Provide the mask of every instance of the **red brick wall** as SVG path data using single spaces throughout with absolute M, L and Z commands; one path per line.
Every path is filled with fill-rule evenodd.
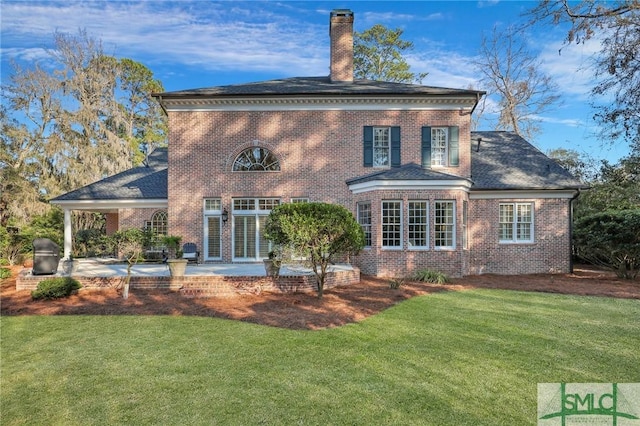
M 472 200 L 469 205 L 470 237 L 470 263 L 469 274 L 493 273 L 498 274 L 559 273 L 568 273 L 570 268 L 570 201 L 566 199 L 528 199 L 506 200 Z M 534 243 L 499 243 L 499 206 L 500 202 L 534 202 Z
M 376 191 L 357 195 L 357 202 L 371 202 L 372 214 L 372 247 L 364 250 L 354 259 L 363 273 L 381 276 L 396 277 L 402 277 L 410 275 L 421 269 L 431 269 L 446 273 L 452 276 L 460 276 L 464 274 L 462 248 L 462 201 L 467 199 L 467 193 L 460 190 L 454 191 L 432 191 Z M 381 206 L 383 200 L 401 200 L 403 211 L 403 246 L 401 250 L 389 249 L 382 249 L 381 220 Z M 456 250 L 439 249 L 435 248 L 434 234 L 435 200 L 446 200 L 455 201 L 456 225 Z M 414 200 L 429 200 L 428 212 L 429 218 L 429 249 L 413 249 L 408 246 L 408 202 Z
M 203 247 L 203 198 L 221 197 L 223 206 L 231 212 L 231 198 L 247 196 L 277 197 L 286 202 L 292 197 L 307 196 L 310 200 L 337 203 L 355 211 L 354 198 L 345 183 L 347 179 L 371 173 L 380 169 L 363 167 L 363 126 L 401 126 L 401 149 L 402 163 L 421 163 L 421 126 L 449 126 L 456 125 L 460 127 L 460 167 L 439 169 L 452 174 L 470 177 L 470 141 L 469 116 L 455 111 L 274 111 L 233 112 L 215 111 L 211 112 L 170 112 L 168 188 L 169 194 L 169 233 L 182 235 L 184 241 L 196 241 L 199 247 Z M 233 161 L 244 148 L 252 145 L 255 140 L 257 145 L 270 149 L 280 160 L 281 172 L 231 172 Z M 229 221 L 223 228 L 223 261 L 231 261 L 231 226 Z
M 117 213 L 107 213 L 106 215 L 105 213 L 106 225 L 106 234 L 108 235 L 112 235 L 118 230 L 119 222 L 119 214 Z
M 130 280 L 130 290 L 141 289 L 167 289 L 178 290 L 187 297 L 227 297 L 253 293 L 268 292 L 288 293 L 317 291 L 316 275 L 282 276 L 276 279 L 262 276 L 230 276 L 210 275 L 208 276 L 184 276 L 180 277 L 160 276 L 132 276 Z M 83 289 L 95 289 L 120 288 L 124 285 L 126 277 L 122 276 L 100 277 L 88 277 L 72 276 L 81 283 Z M 360 272 L 356 267 L 351 270 L 328 272 L 325 281 L 325 289 L 353 284 L 360 281 Z M 34 276 L 30 274 L 30 270 L 25 269 L 18 275 L 16 283 L 16 290 L 35 290 L 40 281 L 51 278 L 56 276 Z
M 151 220 L 151 218 L 156 211 L 163 210 L 161 209 L 154 209 L 149 208 L 145 209 L 120 209 L 118 217 L 119 221 L 119 229 L 122 230 L 132 228 L 138 228 L 142 229 L 147 221 Z
M 454 276 L 492 272 L 497 273 L 563 272 L 569 269 L 568 200 L 536 200 L 535 221 L 535 244 L 498 244 L 498 201 L 469 200 L 470 250 L 462 251 L 462 202 L 468 195 L 461 191 L 377 191 L 354 195 L 347 187 L 346 180 L 372 173 L 381 169 L 363 167 L 363 126 L 401 126 L 401 163 L 421 163 L 421 126 L 460 126 L 460 167 L 437 169 L 443 172 L 469 178 L 471 149 L 469 117 L 457 111 L 433 110 L 428 111 L 226 111 L 170 112 L 168 188 L 169 192 L 169 234 L 183 235 L 183 241 L 193 241 L 203 249 L 203 198 L 219 198 L 231 215 L 233 197 L 275 197 L 286 203 L 293 197 L 307 197 L 311 200 L 342 204 L 355 214 L 357 201 L 371 200 L 374 240 L 378 245 L 361 253 L 354 260 L 364 273 L 382 276 L 404 276 L 420 268 L 432 268 Z M 380 249 L 380 204 L 383 199 L 403 199 L 405 220 L 408 199 L 426 199 L 430 201 L 431 248 L 425 252 L 403 248 L 398 251 Z M 457 251 L 438 251 L 433 249 L 433 201 L 439 199 L 456 199 Z M 251 145 L 270 149 L 280 160 L 281 172 L 231 172 L 236 155 Z M 231 218 L 222 228 L 222 262 L 231 262 Z

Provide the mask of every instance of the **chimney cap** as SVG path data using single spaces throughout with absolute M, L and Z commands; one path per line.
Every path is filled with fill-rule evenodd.
M 354 13 L 349 9 L 335 9 L 331 11 L 330 15 L 332 18 L 335 17 L 353 17 Z

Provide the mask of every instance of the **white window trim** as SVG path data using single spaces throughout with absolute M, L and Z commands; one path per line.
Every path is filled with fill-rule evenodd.
M 371 249 L 373 242 L 373 219 L 372 214 L 373 212 L 372 207 L 372 203 L 369 201 L 365 201 L 361 202 L 356 202 L 356 212 L 357 220 L 358 224 L 362 227 L 360 213 L 360 205 L 369 205 L 369 222 L 368 226 L 370 237 L 370 244 L 363 247 L 365 249 Z M 366 245 L 366 240 L 365 243 Z
M 380 204 L 380 227 L 381 249 L 385 250 L 394 251 L 399 251 L 403 250 L 404 244 L 404 208 L 402 200 L 382 200 Z M 396 202 L 400 204 L 400 244 L 397 246 L 384 246 L 384 233 L 382 228 L 384 225 L 384 211 L 383 204 L 386 203 L 396 203 Z
M 310 199 L 307 197 L 292 197 L 290 200 L 291 203 L 306 203 L 310 202 Z
M 429 200 L 426 199 L 422 200 L 416 199 L 408 200 L 407 211 L 407 242 L 408 250 L 417 251 L 426 251 L 430 249 L 431 226 L 430 225 L 430 209 Z M 426 203 L 426 246 L 413 246 L 410 241 L 409 234 L 409 225 L 410 227 L 409 218 L 409 204 L 414 203 Z
M 232 236 L 231 241 L 232 249 L 231 253 L 233 262 L 256 262 L 262 259 L 259 255 L 259 251 L 256 251 L 256 257 L 235 257 L 235 221 L 234 219 L 236 215 L 243 216 L 254 216 L 256 219 L 260 216 L 264 217 L 268 216 L 271 210 L 263 209 L 260 208 L 260 200 L 266 200 L 277 201 L 276 207 L 282 203 L 281 199 L 277 197 L 239 197 L 232 199 L 232 206 L 231 213 L 229 216 L 229 222 L 231 223 L 231 227 Z M 240 200 L 253 200 L 254 205 L 252 210 L 235 209 L 235 202 Z M 261 231 L 258 220 L 256 224 L 255 238 L 254 242 L 258 240 Z
M 222 204 L 220 201 L 220 209 L 208 210 L 206 208 L 207 200 L 216 200 L 221 201 L 221 198 L 211 197 L 203 199 L 203 245 L 204 245 L 201 249 L 201 254 L 202 252 L 205 260 L 222 260 L 222 228 L 223 224 L 221 220 L 222 212 Z M 209 239 L 208 220 L 210 218 L 218 218 L 220 225 L 220 234 L 219 238 L 220 250 L 220 256 L 216 257 L 208 256 Z M 206 253 L 206 256 L 203 254 Z
M 391 126 L 373 126 L 372 156 L 372 168 L 378 168 L 383 169 L 390 168 L 391 164 Z M 388 136 L 387 139 L 387 164 L 376 164 L 376 154 L 375 156 L 376 148 L 376 129 L 387 129 Z
M 457 220 L 456 200 L 434 200 L 433 218 L 434 222 L 434 250 L 439 251 L 456 251 Z M 452 246 L 438 246 L 436 243 L 436 236 L 435 234 L 436 230 L 435 222 L 437 209 L 435 207 L 435 203 L 444 203 L 444 202 L 452 204 L 453 208 L 452 217 L 453 217 L 452 232 Z
M 513 239 L 502 239 L 499 234 L 499 244 L 511 245 L 518 244 L 535 244 L 535 202 L 500 202 L 499 204 L 498 215 L 500 211 L 500 206 L 505 205 L 512 205 L 514 209 L 514 220 L 512 223 L 512 229 Z M 530 235 L 530 239 L 526 240 L 517 240 L 517 205 L 529 205 L 531 209 Z M 500 220 L 498 216 L 498 224 L 500 226 Z
M 431 137 L 432 141 L 431 150 L 431 167 L 449 167 L 449 128 L 444 126 L 435 126 L 431 128 Z M 445 138 L 444 164 L 433 164 L 434 154 L 434 140 L 433 135 L 435 130 L 444 130 Z

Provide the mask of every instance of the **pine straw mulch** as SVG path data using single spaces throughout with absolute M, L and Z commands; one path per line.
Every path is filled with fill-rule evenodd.
M 68 298 L 48 301 L 32 301 L 29 291 L 15 291 L 15 277 L 21 268 L 15 267 L 11 278 L 3 280 L 0 286 L 0 314 L 13 316 L 20 315 L 171 315 L 202 316 L 232 319 L 290 329 L 322 329 L 359 321 L 412 297 L 442 291 L 461 291 L 477 288 L 502 289 L 635 299 L 640 299 L 640 281 L 620 280 L 611 273 L 584 267 L 576 268 L 574 274 L 541 274 L 512 276 L 484 275 L 459 278 L 446 285 L 439 285 L 405 281 L 398 290 L 389 288 L 390 280 L 363 275 L 360 284 L 327 290 L 321 300 L 313 293 L 287 294 L 266 293 L 224 298 L 186 298 L 174 291 L 148 290 L 132 290 L 128 299 L 124 300 L 116 289 L 82 290 Z

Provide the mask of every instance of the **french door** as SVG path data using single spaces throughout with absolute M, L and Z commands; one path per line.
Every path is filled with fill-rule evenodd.
M 233 261 L 257 261 L 266 258 L 271 248 L 269 241 L 264 238 L 264 228 L 267 217 L 272 209 L 279 204 L 279 200 L 270 198 L 241 198 L 243 199 L 233 199 Z

